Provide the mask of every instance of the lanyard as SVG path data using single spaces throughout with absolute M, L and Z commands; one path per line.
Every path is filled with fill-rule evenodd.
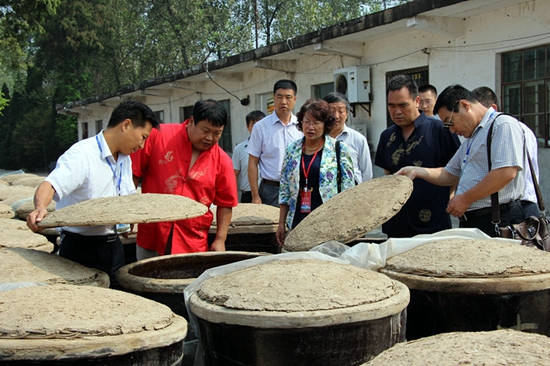
M 121 194 L 121 189 L 122 171 L 123 163 L 121 162 L 119 167 L 120 169 L 120 173 L 118 177 L 117 176 L 115 168 L 112 165 L 107 156 L 105 159 L 109 166 L 113 174 L 116 184 L 116 188 L 118 196 L 122 195 Z M 96 135 L 96 141 L 98 145 L 98 147 L 101 153 L 103 153 L 103 152 L 98 135 Z
M 307 169 L 306 171 L 305 164 L 305 154 L 302 154 L 302 166 L 303 172 L 305 179 L 305 188 L 307 188 L 308 184 L 308 178 L 310 170 L 311 167 L 316 157 L 316 156 L 321 148 L 320 149 L 316 151 L 308 165 Z

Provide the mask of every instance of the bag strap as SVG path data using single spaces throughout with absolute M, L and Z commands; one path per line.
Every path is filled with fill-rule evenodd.
M 340 144 L 340 140 L 337 140 L 336 143 L 336 149 L 337 169 L 337 189 L 339 194 L 341 191 L 341 187 L 342 175 L 340 163 L 340 152 L 341 148 Z

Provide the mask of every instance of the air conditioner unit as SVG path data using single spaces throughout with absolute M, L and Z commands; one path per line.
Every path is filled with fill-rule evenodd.
M 371 89 L 370 84 L 370 68 L 366 66 L 354 66 L 356 67 L 351 67 L 334 70 L 334 90 L 347 96 L 350 103 L 361 103 L 370 102 L 370 93 Z

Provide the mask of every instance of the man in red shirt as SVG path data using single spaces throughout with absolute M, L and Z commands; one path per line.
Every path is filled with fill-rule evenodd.
M 231 159 L 217 143 L 227 123 L 227 113 L 222 105 L 213 99 L 199 101 L 194 105 L 192 117 L 181 124 L 163 124 L 159 131 L 154 131 L 149 137 L 143 149 L 132 155 L 134 180 L 136 184 L 141 177 L 142 193 L 152 193 L 175 194 L 188 197 L 209 207 L 213 204 L 217 206 L 217 232 L 214 242 L 208 247 L 208 233 L 213 217 L 211 210 L 204 215 L 196 218 L 172 222 L 140 224 L 137 237 L 137 258 L 142 259 L 158 255 L 209 251 L 224 251 L 228 227 L 231 220 L 232 210 L 238 203 L 236 182 Z

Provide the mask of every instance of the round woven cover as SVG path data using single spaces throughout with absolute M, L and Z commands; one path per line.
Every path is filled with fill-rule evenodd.
M 46 237 L 42 235 L 34 233 L 27 227 L 26 222 L 14 219 L 0 218 L 0 248 L 11 248 L 15 247 L 39 250 L 43 251 L 50 252 L 54 249 L 54 245 L 48 241 Z
M 260 311 L 283 311 L 288 312 L 326 310 L 350 307 L 368 303 L 374 303 L 394 296 L 397 291 L 394 281 L 384 275 L 350 265 L 345 265 L 327 261 L 305 260 L 294 260 L 290 261 L 278 261 L 251 267 L 216 277 L 205 282 L 198 292 L 199 297 L 204 300 L 226 308 Z
M 200 216 L 207 212 L 207 207 L 202 204 L 183 196 L 163 194 L 135 194 L 130 195 L 92 199 L 59 209 L 47 215 L 37 226 L 42 227 L 79 226 L 108 225 L 122 223 L 146 223 L 181 220 Z
M 190 305 L 194 314 L 201 318 L 213 322 L 265 328 L 300 328 L 359 322 L 380 319 L 401 313 L 409 303 L 409 292 L 406 286 L 379 273 L 350 265 L 318 260 L 279 260 L 250 267 L 206 280 L 190 298 Z
M 28 187 L 24 186 L 0 186 L 0 200 L 7 204 L 11 204 L 22 199 L 27 198 L 32 198 L 35 192 L 35 188 Z
M 511 243 L 488 239 L 475 239 L 457 238 L 436 241 L 425 244 L 388 259 L 385 269 L 401 273 L 432 277 L 469 278 L 493 278 L 523 276 L 546 273 L 550 273 L 550 253 Z
M 12 174 L 6 175 L 1 178 L 0 179 L 8 183 L 8 184 L 12 184 L 15 181 L 25 178 L 37 178 L 40 176 L 33 174 L 22 173 L 20 174 Z M 44 177 L 42 177 L 40 178 L 44 179 Z
M 279 208 L 263 204 L 239 203 L 232 211 L 232 217 L 230 226 L 240 226 L 263 225 L 267 225 L 278 224 L 279 216 Z M 212 225 L 216 225 L 215 209 L 213 208 L 214 218 Z
M 289 251 L 307 251 L 315 246 L 331 240 L 347 243 L 372 230 L 388 220 L 396 214 L 409 198 L 413 188 L 412 182 L 408 177 L 391 175 L 373 179 L 358 185 L 341 193 L 324 203 L 312 212 L 291 231 L 286 238 L 284 248 Z
M 109 278 L 107 274 L 99 270 L 86 267 L 67 259 L 60 257 L 56 255 L 30 249 L 16 248 L 2 248 L 0 251 L 1 262 L 0 260 L 0 282 L 30 282 L 46 284 L 67 284 L 84 285 L 105 287 L 109 287 Z
M 26 220 L 27 216 L 33 211 L 34 211 L 34 203 L 32 199 L 31 199 L 27 201 L 18 206 L 15 210 L 17 217 L 21 219 Z M 56 204 L 53 200 L 47 207 L 47 212 L 51 212 L 55 211 Z
M 0 203 L 0 218 L 7 218 L 9 219 L 14 217 L 14 212 L 11 207 L 11 206 L 5 203 L 1 202 Z
M 36 176 L 38 177 L 24 177 L 20 179 L 16 180 L 11 183 L 12 186 L 25 186 L 29 187 L 36 188 L 44 181 L 44 177 L 40 177 Z
M 550 365 L 550 338 L 542 335 L 511 330 L 499 330 L 487 332 L 466 332 L 444 333 L 404 343 L 399 343 L 384 352 L 362 366 L 383 366 L 392 365 L 427 366 L 486 365 L 486 366 L 509 365 L 521 366 Z
M 187 323 L 182 317 L 175 315 L 167 306 L 139 296 L 119 291 L 96 287 L 67 285 L 29 287 L 0 292 L 1 311 L 0 316 L 0 354 L 3 360 L 33 360 L 82 359 L 108 357 L 167 346 L 182 341 L 187 332 Z

